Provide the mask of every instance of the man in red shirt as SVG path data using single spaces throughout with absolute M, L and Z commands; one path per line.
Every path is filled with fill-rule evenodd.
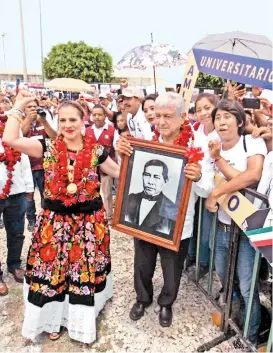
M 93 107 L 92 111 L 93 125 L 86 129 L 86 133 L 92 140 L 92 142 L 104 146 L 110 157 L 114 160 L 115 158 L 115 153 L 113 145 L 114 135 L 115 131 L 114 127 L 107 124 L 106 119 L 106 115 L 107 113 L 103 105 L 98 104 Z M 109 225 L 111 224 L 113 213 L 113 200 L 112 196 L 113 178 L 110 176 L 100 172 L 101 184 L 101 190 L 107 217 Z

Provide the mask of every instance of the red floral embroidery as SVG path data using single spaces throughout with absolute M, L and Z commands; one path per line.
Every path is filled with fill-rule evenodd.
M 7 173 L 7 180 L 5 185 L 0 195 L 0 199 L 5 199 L 10 196 L 9 195 L 11 191 L 11 187 L 13 183 L 12 178 L 13 180 L 13 174 L 14 168 L 17 162 L 21 161 L 21 153 L 14 150 L 4 143 L 2 141 L 3 149 L 4 147 L 4 152 L 0 154 L 0 162 L 2 162 L 6 165 Z M 4 131 L 6 120 L 7 122 L 8 117 L 0 111 L 0 138 L 2 139 Z
M 56 258 L 58 252 L 57 251 L 51 244 L 47 244 L 46 246 L 41 248 L 40 251 L 40 256 L 43 262 L 47 262 L 52 261 Z
M 73 263 L 80 259 L 80 258 L 82 254 L 82 249 L 79 245 L 75 244 L 73 244 L 70 250 L 69 257 L 70 262 Z

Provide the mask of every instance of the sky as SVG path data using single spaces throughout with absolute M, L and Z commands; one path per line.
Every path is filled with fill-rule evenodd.
M 187 53 L 195 43 L 209 34 L 229 32 L 238 30 L 250 33 L 261 34 L 273 39 L 272 17 L 273 13 L 273 0 L 187 0 L 133 0 L 106 0 L 102 1 L 84 0 L 40 0 L 42 11 L 42 32 L 44 57 L 48 54 L 52 46 L 70 41 L 83 41 L 92 46 L 100 46 L 113 57 L 113 63 L 117 64 L 123 55 L 134 47 L 149 43 L 151 31 L 155 42 L 170 44 Z M 0 55 L 0 71 L 4 66 L 4 62 L 2 34 L 5 33 L 4 40 L 6 63 L 7 68 L 17 70 L 23 68 L 19 8 L 19 0 L 0 0 L 0 32 L 1 36 Z M 39 9 L 39 0 L 22 0 L 27 66 L 28 70 L 41 70 L 40 18 Z M 173 85 L 181 82 L 183 74 L 183 68 L 158 69 L 163 74 L 167 85 Z

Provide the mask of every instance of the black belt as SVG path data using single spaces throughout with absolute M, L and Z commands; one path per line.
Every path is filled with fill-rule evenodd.
M 226 232 L 230 232 L 231 228 L 231 226 L 223 223 L 222 222 L 218 220 L 218 229 L 219 229 Z
M 92 213 L 101 209 L 103 204 L 102 200 L 100 195 L 98 198 L 88 201 L 81 203 L 79 202 L 70 206 L 66 207 L 62 202 L 58 200 L 54 200 L 44 199 L 42 201 L 42 208 L 44 209 L 48 209 L 57 213 L 69 214 L 76 213 Z

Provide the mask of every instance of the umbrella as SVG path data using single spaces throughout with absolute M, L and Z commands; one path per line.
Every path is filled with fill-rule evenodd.
M 130 68 L 139 69 L 145 69 L 151 67 L 166 67 L 179 66 L 184 65 L 187 61 L 187 55 L 183 53 L 176 48 L 170 45 L 166 44 L 152 44 L 143 45 L 132 49 L 124 55 L 117 65 L 117 69 L 126 69 Z
M 237 55 L 248 57 L 261 59 L 266 60 L 272 60 L 272 42 L 266 37 L 262 35 L 258 35 L 237 31 L 218 34 L 211 34 L 205 37 L 194 45 L 193 48 L 202 49 Z
M 167 67 L 180 66 L 184 65 L 187 61 L 187 55 L 185 54 L 175 47 L 167 44 L 158 44 L 150 43 L 152 44 L 143 45 L 132 49 L 124 55 L 117 65 L 118 70 L 131 68 L 134 69 L 144 69 L 154 67 L 154 75 L 155 91 L 156 89 L 155 67 Z
M 63 91 L 79 92 L 86 91 L 90 91 L 90 86 L 84 81 L 79 79 L 67 78 L 56 78 L 44 84 L 48 88 L 55 89 Z

